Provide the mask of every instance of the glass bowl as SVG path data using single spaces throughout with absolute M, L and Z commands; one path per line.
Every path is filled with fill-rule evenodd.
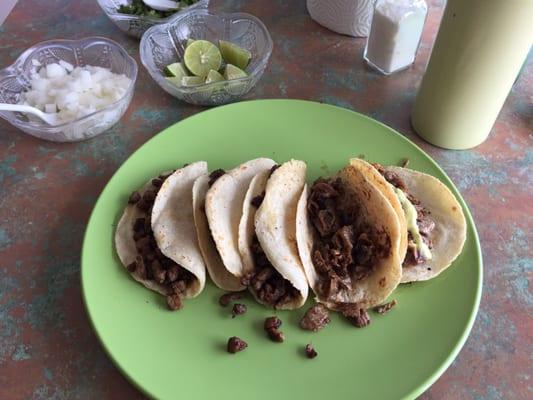
M 137 38 L 141 38 L 145 31 L 153 26 L 165 23 L 176 17 L 175 16 L 194 9 L 207 9 L 210 0 L 201 0 L 181 10 L 166 18 L 157 18 L 119 13 L 117 10 L 120 5 L 129 4 L 132 0 L 96 0 L 105 13 L 115 24 L 120 30 L 133 37 Z
M 35 67 L 32 60 L 36 60 L 43 66 L 63 60 L 75 66 L 93 65 L 108 68 L 114 73 L 126 75 L 131 80 L 131 84 L 122 98 L 104 108 L 78 119 L 59 125 L 51 126 L 36 118 L 29 119 L 25 114 L 16 112 L 0 111 L 0 116 L 16 127 L 31 135 L 47 140 L 59 142 L 67 142 L 84 140 L 95 136 L 105 131 L 117 122 L 122 116 L 130 104 L 133 94 L 138 69 L 135 60 L 127 54 L 126 50 L 114 41 L 101 37 L 90 37 L 85 39 L 75 40 L 52 40 L 39 43 L 24 51 L 12 65 L 0 71 L 0 102 L 5 103 L 18 104 L 22 92 L 30 88 L 29 77 L 31 72 Z
M 141 62 L 155 81 L 167 92 L 173 96 L 185 102 L 197 105 L 218 105 L 228 103 L 236 100 L 250 91 L 261 77 L 268 63 L 273 46 L 269 32 L 261 21 L 252 15 L 243 13 L 221 14 L 216 14 L 206 10 L 192 10 L 175 17 L 168 23 L 152 27 L 143 35 L 140 45 L 140 52 Z M 197 39 L 205 39 L 217 44 L 219 40 L 230 41 L 250 51 L 252 55 L 251 63 L 246 69 L 248 76 L 237 79 L 187 87 L 174 85 L 166 80 L 163 71 L 164 67 L 183 58 L 186 42 L 188 38 Z

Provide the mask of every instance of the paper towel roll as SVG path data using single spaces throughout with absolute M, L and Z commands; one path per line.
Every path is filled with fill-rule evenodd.
M 311 18 L 323 26 L 338 33 L 356 37 L 366 37 L 369 33 L 375 0 L 307 0 L 307 8 Z

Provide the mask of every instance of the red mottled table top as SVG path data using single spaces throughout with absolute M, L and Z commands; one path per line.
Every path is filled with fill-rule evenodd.
M 533 229 L 533 105 L 533 53 L 529 58 L 510 94 L 487 141 L 471 151 L 445 151 L 424 143 L 411 131 L 409 117 L 415 94 L 423 73 L 442 13 L 444 0 L 432 0 L 420 51 L 415 65 L 408 70 L 389 77 L 381 76 L 366 68 L 362 60 L 364 41 L 335 34 L 319 26 L 308 17 L 304 0 L 213 1 L 215 10 L 240 10 L 252 13 L 262 19 L 272 34 L 275 50 L 262 80 L 246 98 L 298 98 L 330 103 L 366 114 L 393 127 L 414 141 L 435 158 L 455 182 L 470 206 L 480 235 L 484 258 L 484 287 L 480 310 L 472 333 L 455 362 L 421 399 L 533 399 L 532 369 L 533 361 L 533 298 L 531 284 L 533 273 L 533 252 L 530 246 Z M 114 172 L 131 153 L 162 129 L 204 109 L 182 103 L 161 91 L 141 65 L 133 102 L 120 122 L 106 133 L 89 141 L 72 144 L 56 144 L 33 139 L 0 119 L 0 399 L 142 399 L 142 395 L 124 379 L 106 356 L 90 326 L 81 298 L 79 273 L 82 238 L 89 215 L 101 190 Z M 119 31 L 99 8 L 95 0 L 20 0 L 0 30 L 0 68 L 11 64 L 22 51 L 34 43 L 53 38 L 80 38 L 97 34 L 115 39 L 139 62 L 138 42 Z

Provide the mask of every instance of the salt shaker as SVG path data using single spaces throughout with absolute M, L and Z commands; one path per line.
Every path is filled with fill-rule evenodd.
M 427 3 L 423 0 L 377 0 L 375 6 L 370 30 L 364 54 L 364 58 L 369 65 L 384 74 L 388 75 L 408 67 L 414 62 L 416 54 L 420 41 L 427 13 Z

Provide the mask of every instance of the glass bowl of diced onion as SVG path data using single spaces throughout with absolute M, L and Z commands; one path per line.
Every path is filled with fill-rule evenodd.
M 214 13 L 208 10 L 199 9 L 185 12 L 175 17 L 168 23 L 155 26 L 146 31 L 141 40 L 140 47 L 140 56 L 142 64 L 160 87 L 171 95 L 190 104 L 201 105 L 220 105 L 235 101 L 248 93 L 260 79 L 267 66 L 273 47 L 271 37 L 266 27 L 259 19 L 252 15 L 244 13 Z M 189 40 L 203 40 L 218 44 L 220 40 L 230 42 L 249 52 L 251 59 L 245 70 L 246 76 L 237 79 L 227 80 L 193 86 L 180 86 L 170 82 L 165 74 L 165 69 L 168 65 L 183 60 L 186 47 Z
M 69 142 L 89 139 L 105 131 L 119 121 L 131 102 L 138 70 L 135 60 L 116 42 L 102 37 L 91 37 L 78 40 L 51 40 L 37 44 L 24 51 L 12 65 L 0 71 L 0 103 L 23 104 L 30 105 L 49 113 L 55 112 L 61 117 L 58 125 L 49 125 L 38 118 L 24 113 L 5 111 L 0 111 L 0 116 L 16 127 L 29 134 L 39 138 L 57 142 Z

